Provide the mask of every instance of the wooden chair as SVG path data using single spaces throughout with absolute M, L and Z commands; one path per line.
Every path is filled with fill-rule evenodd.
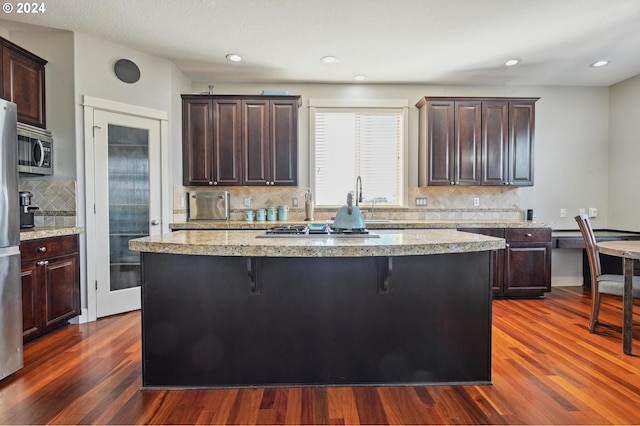
M 597 249 L 595 236 L 587 215 L 583 214 L 575 217 L 585 242 L 591 277 L 592 306 L 591 315 L 589 323 L 589 329 L 591 333 L 595 333 L 595 327 L 598 321 L 598 317 L 600 305 L 600 293 L 608 294 L 622 297 L 624 280 L 623 275 L 608 274 L 602 275 L 601 270 L 599 254 Z M 633 298 L 640 298 L 640 277 L 633 276 Z

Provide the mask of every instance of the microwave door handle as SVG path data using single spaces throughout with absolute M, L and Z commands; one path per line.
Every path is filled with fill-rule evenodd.
M 44 152 L 44 148 L 41 140 L 37 139 L 36 142 L 40 152 L 40 158 L 38 162 L 37 167 L 42 167 L 45 157 Z

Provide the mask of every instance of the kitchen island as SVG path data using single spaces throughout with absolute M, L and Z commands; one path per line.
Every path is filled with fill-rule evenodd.
M 257 238 L 261 231 L 182 231 L 130 241 L 130 249 L 142 252 L 142 308 L 143 386 L 160 388 L 298 385 L 346 385 L 491 383 L 491 252 L 506 247 L 503 239 L 450 230 L 380 231 L 380 238 L 297 237 L 293 238 Z

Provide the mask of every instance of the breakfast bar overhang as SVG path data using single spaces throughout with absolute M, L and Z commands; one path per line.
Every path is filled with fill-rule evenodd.
M 410 385 L 471 383 L 488 384 L 491 379 L 491 273 L 492 251 L 504 248 L 504 239 L 450 230 L 399 230 L 381 234 L 379 238 L 256 238 L 260 231 L 182 231 L 130 241 L 130 249 L 142 252 L 142 332 L 143 386 L 149 388 L 203 388 L 265 386 Z

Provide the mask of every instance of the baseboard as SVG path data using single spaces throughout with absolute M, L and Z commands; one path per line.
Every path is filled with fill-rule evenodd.
M 552 287 L 580 286 L 584 285 L 583 284 L 583 276 L 552 276 Z
M 81 311 L 81 315 L 70 320 L 69 322 L 73 324 L 80 324 L 84 323 L 89 322 L 88 312 L 88 308 L 82 308 Z

